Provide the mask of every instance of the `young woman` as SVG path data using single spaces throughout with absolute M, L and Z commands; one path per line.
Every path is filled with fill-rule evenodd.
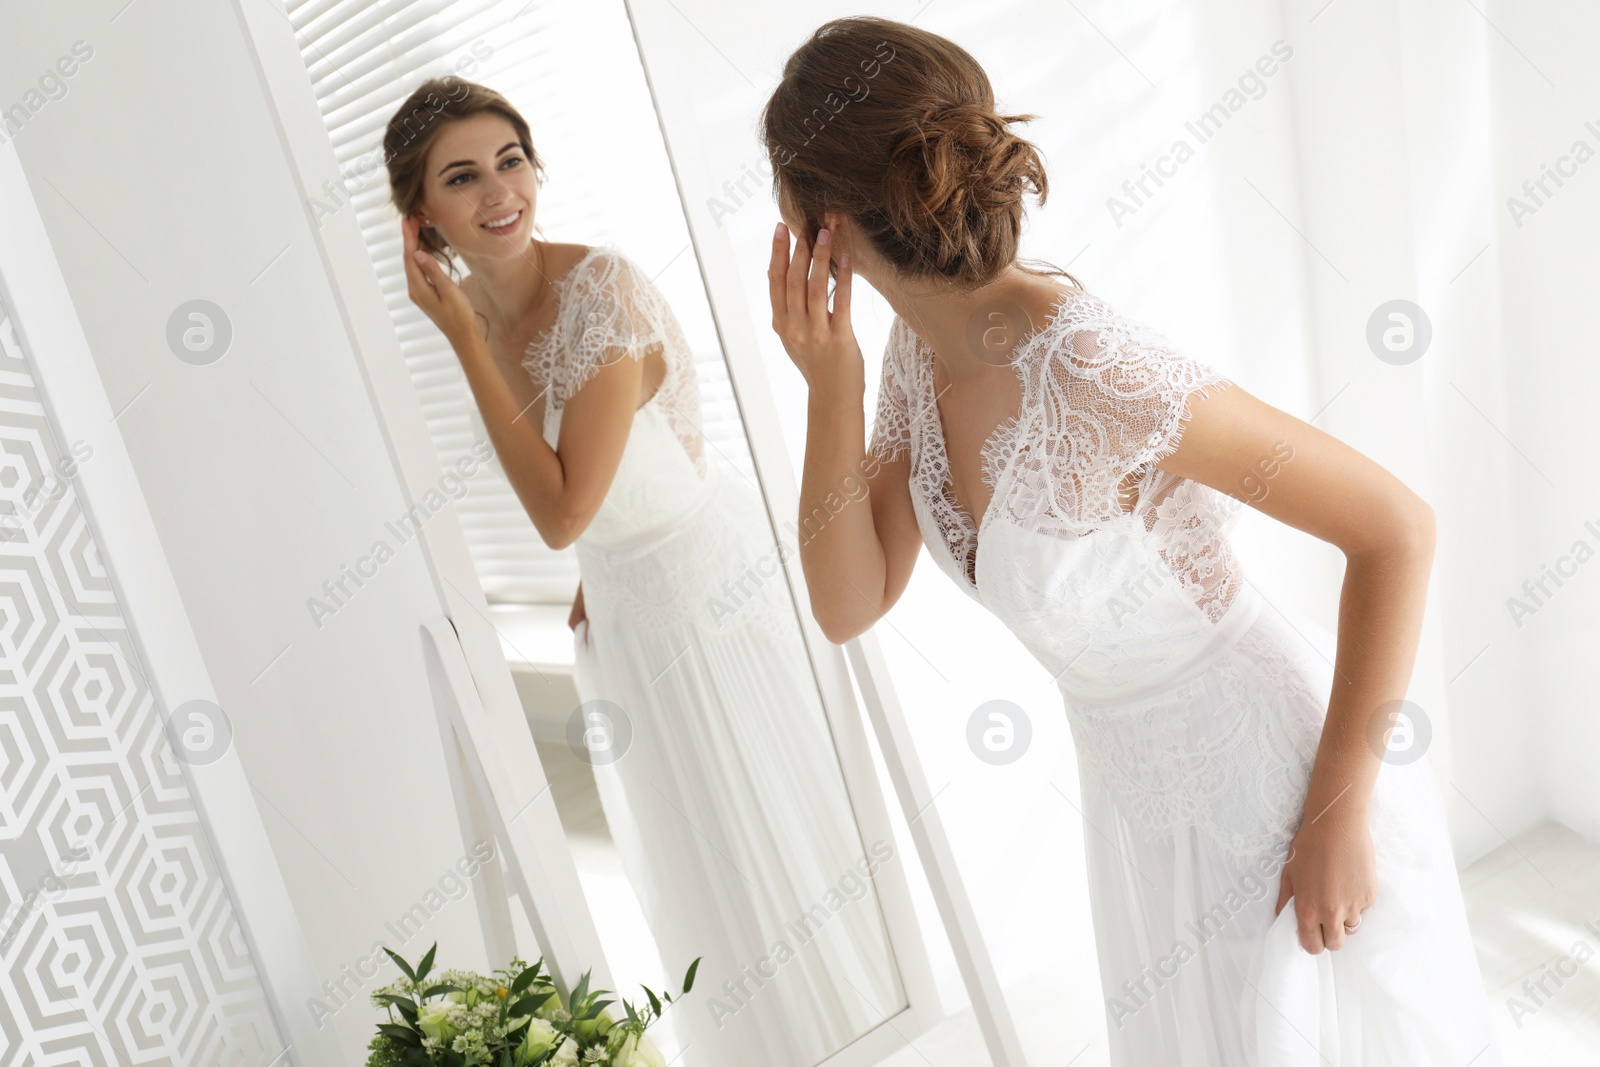
M 1387 731 L 1412 671 L 1434 543 L 1432 510 L 1392 475 L 1336 439 L 1256 398 L 1079 285 L 1017 262 L 1024 192 L 1048 193 L 1040 156 L 1008 126 L 1031 116 L 997 115 L 987 75 L 964 49 L 930 32 L 872 17 L 827 22 L 789 58 L 761 118 L 781 215 L 768 268 L 774 327 L 810 389 L 800 514 L 811 515 L 841 479 L 866 470 L 870 493 L 836 515 L 800 548 L 815 617 L 836 643 L 865 631 L 901 597 L 923 544 L 951 580 L 1004 622 L 1057 679 L 1078 752 L 1093 919 L 1113 1063 L 1130 1067 L 1307 1063 L 1481 1066 L 1500 1062 L 1429 763 L 1385 764 Z M 1348 559 L 1333 663 L 1320 659 L 1242 575 L 1223 532 L 1241 504 L 1224 494 L 1266 481 L 1267 491 L 1246 494 L 1261 512 L 1339 546 Z M 897 313 L 885 352 L 871 439 L 864 447 L 864 362 L 849 320 L 853 277 L 860 273 Z
M 409 296 L 447 337 L 460 362 L 504 472 L 543 539 L 553 548 L 575 546 L 582 581 L 572 617 L 585 742 L 596 727 L 609 735 L 604 746 L 576 745 L 593 766 L 604 814 L 672 981 L 700 956 L 693 991 L 667 1015 L 690 1064 L 810 1067 L 904 1004 L 874 895 L 868 889 L 798 943 L 794 932 L 863 855 L 792 604 L 781 579 L 766 511 L 755 488 L 705 454 L 692 352 L 678 323 L 648 275 L 612 245 L 559 244 L 532 237 L 540 165 L 526 121 L 498 92 L 453 77 L 422 84 L 390 121 L 384 143 L 392 200 L 403 218 Z M 450 254 L 471 272 L 458 286 Z M 793 950 L 772 960 L 779 941 Z

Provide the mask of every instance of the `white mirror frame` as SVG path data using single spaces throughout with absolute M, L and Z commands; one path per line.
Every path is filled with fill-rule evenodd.
M 948 838 L 874 633 L 870 631 L 840 647 L 829 641 L 806 610 L 798 612 L 862 835 L 894 839 L 844 660 L 848 654 L 893 785 L 916 847 L 994 1067 L 1024 1067 L 1022 1046 Z M 693 104 L 670 47 L 677 14 L 667 0 L 625 0 L 661 128 L 751 450 L 774 530 L 779 515 L 799 515 L 798 490 L 739 276 L 740 267 L 724 232 L 709 211 L 721 192 L 705 169 Z M 902 869 L 876 880 L 906 991 L 922 1032 L 936 1022 L 938 1001 Z M 796 605 L 810 604 L 797 558 L 783 562 Z

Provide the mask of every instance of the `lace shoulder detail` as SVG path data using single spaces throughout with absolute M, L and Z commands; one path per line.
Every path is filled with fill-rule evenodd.
M 901 328 L 902 322 L 897 315 L 885 346 L 874 418 L 868 449 L 868 456 L 882 462 L 891 462 L 905 455 L 910 447 L 909 383 L 899 355 L 903 347 L 894 333 Z
M 650 350 L 671 340 L 670 310 L 659 290 L 644 272 L 611 243 L 594 246 L 568 273 L 555 282 L 558 306 L 556 323 L 529 346 L 522 364 L 536 382 L 549 389 L 547 403 L 551 409 L 562 407 L 601 367 L 622 358 L 643 358 Z
M 1011 517 L 1026 526 L 1079 535 L 1121 518 L 1126 510 L 1118 489 L 1129 475 L 1137 473 L 1135 501 L 1145 505 L 1159 473 L 1154 464 L 1176 451 L 1190 413 L 1190 398 L 1234 383 L 1209 365 L 1175 351 L 1158 331 L 1116 312 L 1106 301 L 1082 289 L 1064 292 L 1045 326 L 1018 347 L 1015 365 L 1023 384 L 1019 415 L 999 428 L 984 449 L 983 473 L 990 484 L 1005 492 Z
M 546 395 L 545 438 L 554 447 L 558 440 L 561 415 L 568 400 L 604 366 L 625 358 L 641 359 L 659 348 L 666 365 L 666 376 L 645 404 L 659 407 L 701 476 L 707 471 L 698 380 L 694 353 L 668 302 L 648 274 L 610 242 L 595 246 L 555 284 L 558 303 L 556 323 L 529 346 L 521 365 Z

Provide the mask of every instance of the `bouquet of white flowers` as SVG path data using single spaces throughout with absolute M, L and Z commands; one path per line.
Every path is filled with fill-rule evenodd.
M 436 943 L 414 967 L 385 947 L 404 977 L 371 993 L 373 1004 L 388 1010 L 389 1018 L 369 1044 L 368 1067 L 578 1067 L 589 1064 L 610 1067 L 666 1067 L 664 1058 L 645 1032 L 674 998 L 669 992 L 659 996 L 644 986 L 648 1004 L 638 1007 L 623 999 L 626 1019 L 617 1021 L 606 1008 L 615 1002 L 601 998 L 611 990 L 589 990 L 590 972 L 584 972 L 565 1007 L 540 958 L 530 967 L 518 957 L 489 977 L 463 970 L 445 970 L 430 982 Z M 690 963 L 678 996 L 690 991 L 700 958 Z

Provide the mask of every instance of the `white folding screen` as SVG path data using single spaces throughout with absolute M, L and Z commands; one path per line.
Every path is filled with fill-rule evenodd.
M 13 145 L 0 145 L 0 439 L 8 475 L 0 480 L 0 553 L 7 576 L 0 610 L 9 621 L 0 654 L 5 697 L 0 730 L 0 1064 L 64 1062 L 249 1066 L 337 1063 L 332 1035 L 283 1007 L 315 989 L 311 959 L 192 631 L 35 200 Z
M 93 461 L 93 448 L 60 439 L 35 381 L 32 365 L 42 356 L 24 345 L 4 293 L 0 292 L 0 451 L 11 477 L 0 480 L 0 611 L 10 622 L 0 650 L 0 683 L 5 691 L 0 718 L 0 1033 L 0 1063 L 89 1062 L 249 1065 L 266 1064 L 283 1048 L 246 942 L 187 785 L 96 539 L 71 478 L 79 464 Z

